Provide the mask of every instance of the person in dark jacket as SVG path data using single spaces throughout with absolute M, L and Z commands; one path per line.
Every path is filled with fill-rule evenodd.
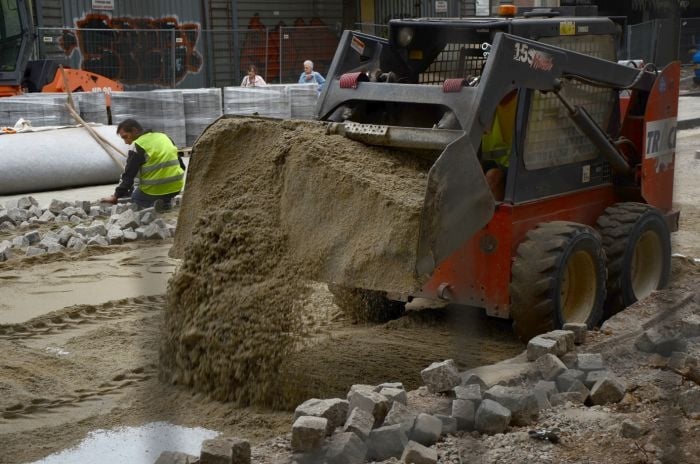
M 101 199 L 102 202 L 116 204 L 119 198 L 131 196 L 131 201 L 140 207 L 145 208 L 155 206 L 166 209 L 170 207 L 172 198 L 179 194 L 184 185 L 185 175 L 185 166 L 178 154 L 178 149 L 166 134 L 143 129 L 141 125 L 134 119 L 127 119 L 118 124 L 117 133 L 127 145 L 134 145 L 128 154 L 126 165 L 113 195 Z M 138 185 L 134 186 L 136 177 L 139 179 Z

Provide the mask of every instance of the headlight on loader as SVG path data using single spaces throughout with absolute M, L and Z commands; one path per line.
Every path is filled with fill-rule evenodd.
M 402 47 L 407 47 L 412 41 L 414 37 L 414 30 L 409 27 L 403 27 L 398 31 L 397 36 L 397 43 Z

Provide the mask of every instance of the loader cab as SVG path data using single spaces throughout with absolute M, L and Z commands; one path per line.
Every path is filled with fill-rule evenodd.
M 474 90 L 453 96 L 453 104 L 446 105 L 432 96 L 423 97 L 407 87 L 405 95 L 396 94 L 397 98 L 390 99 L 373 92 L 381 92 L 380 87 L 356 99 L 357 92 L 335 91 L 330 83 L 324 90 L 316 108 L 320 119 L 342 121 L 331 114 L 341 105 L 351 108 L 350 122 L 422 128 L 466 129 L 468 114 L 478 109 L 469 107 L 468 101 L 479 90 L 480 80 L 489 56 L 489 49 L 496 35 L 503 32 L 608 60 L 615 61 L 621 30 L 618 23 L 606 17 L 495 18 L 417 19 L 391 20 L 388 40 L 355 33 L 347 39 L 347 46 L 341 44 L 329 72 L 329 80 L 339 80 L 342 75 L 357 72 L 379 82 L 442 86 L 449 80 L 466 80 Z M 503 124 L 504 118 L 499 115 L 500 129 L 509 143 L 511 156 L 505 202 L 521 202 L 578 188 L 583 185 L 574 179 L 567 165 L 578 164 L 574 178 L 583 178 L 581 163 L 591 162 L 598 156 L 594 148 L 567 118 L 561 105 L 552 94 L 547 95 L 534 90 L 517 91 L 516 103 L 510 107 L 508 124 Z M 605 130 L 614 124 L 613 109 L 618 99 L 615 91 L 582 84 L 567 84 L 563 94 L 574 103 L 584 105 Z M 610 180 L 603 163 L 589 166 L 594 182 L 606 182 Z M 501 94 L 497 100 L 481 103 L 496 108 L 506 96 Z M 486 134 L 494 131 L 492 118 L 483 129 Z M 515 175 L 521 176 L 521 170 L 526 175 L 525 183 L 515 183 Z M 515 59 L 528 59 L 527 51 Z M 401 92 L 397 87 L 391 92 Z
M 519 203 L 572 191 L 590 188 L 612 182 L 612 174 L 609 164 L 568 116 L 565 108 L 554 94 L 530 90 L 520 92 L 515 128 L 512 163 L 506 191 L 506 200 L 512 203 Z M 596 86 L 577 81 L 564 81 L 560 94 L 572 104 L 586 108 L 599 126 L 608 133 L 615 134 L 619 131 L 619 94 L 614 89 Z M 610 22 L 607 30 L 601 23 L 571 26 L 571 31 L 582 30 L 588 33 L 545 36 L 536 37 L 539 42 L 615 62 L 617 49 L 616 26 Z
M 573 124 L 555 95 L 532 90 L 521 90 L 512 95 L 503 96 L 500 101 L 486 102 L 496 108 L 493 119 L 485 125 L 479 157 L 484 166 L 491 166 L 493 158 L 501 157 L 498 164 L 507 170 L 505 194 L 495 199 L 514 204 L 575 190 L 589 188 L 612 181 L 610 168 L 587 138 Z M 558 17 L 548 18 L 533 17 L 529 18 L 478 18 L 447 20 L 411 19 L 391 21 L 390 47 L 405 63 L 404 81 L 424 85 L 439 85 L 449 79 L 466 78 L 471 86 L 478 87 L 489 53 L 489 47 L 497 33 L 504 32 L 610 61 L 615 61 L 620 37 L 620 28 L 617 22 L 605 17 L 588 17 L 584 18 Z M 566 81 L 561 94 L 574 104 L 587 108 L 598 124 L 611 134 L 619 130 L 618 95 L 613 89 Z M 515 59 L 531 59 L 524 49 Z M 506 161 L 502 159 L 504 151 L 511 155 Z

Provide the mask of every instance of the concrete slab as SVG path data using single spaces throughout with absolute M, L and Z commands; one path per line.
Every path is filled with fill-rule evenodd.
M 483 380 L 487 388 L 497 385 L 511 385 L 518 382 L 518 380 L 532 372 L 534 368 L 533 363 L 523 362 L 509 362 L 505 361 L 496 364 L 478 367 L 464 372 L 460 374 L 462 379 L 466 379 L 470 374 L 476 374 Z

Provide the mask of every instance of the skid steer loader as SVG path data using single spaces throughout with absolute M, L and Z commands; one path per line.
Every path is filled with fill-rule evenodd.
M 651 63 L 638 69 L 616 62 L 623 28 L 613 18 L 562 16 L 555 10 L 518 17 L 391 20 L 387 39 L 352 31 L 344 31 L 316 109 L 318 120 L 329 121 L 328 131 L 370 144 L 392 146 L 433 154 L 421 217 L 415 271 L 426 283 L 411 295 L 391 295 L 381 288 L 352 288 L 347 285 L 328 285 L 341 302 L 353 298 L 377 311 L 399 299 L 408 300 L 417 297 L 484 308 L 488 315 L 512 319 L 516 334 L 524 340 L 572 321 L 593 327 L 604 318 L 667 285 L 670 271 L 670 233 L 678 229 L 679 213 L 672 208 L 676 124 L 680 69 L 677 61 L 658 71 Z M 496 167 L 505 179 L 501 191 L 490 189 L 486 173 Z

